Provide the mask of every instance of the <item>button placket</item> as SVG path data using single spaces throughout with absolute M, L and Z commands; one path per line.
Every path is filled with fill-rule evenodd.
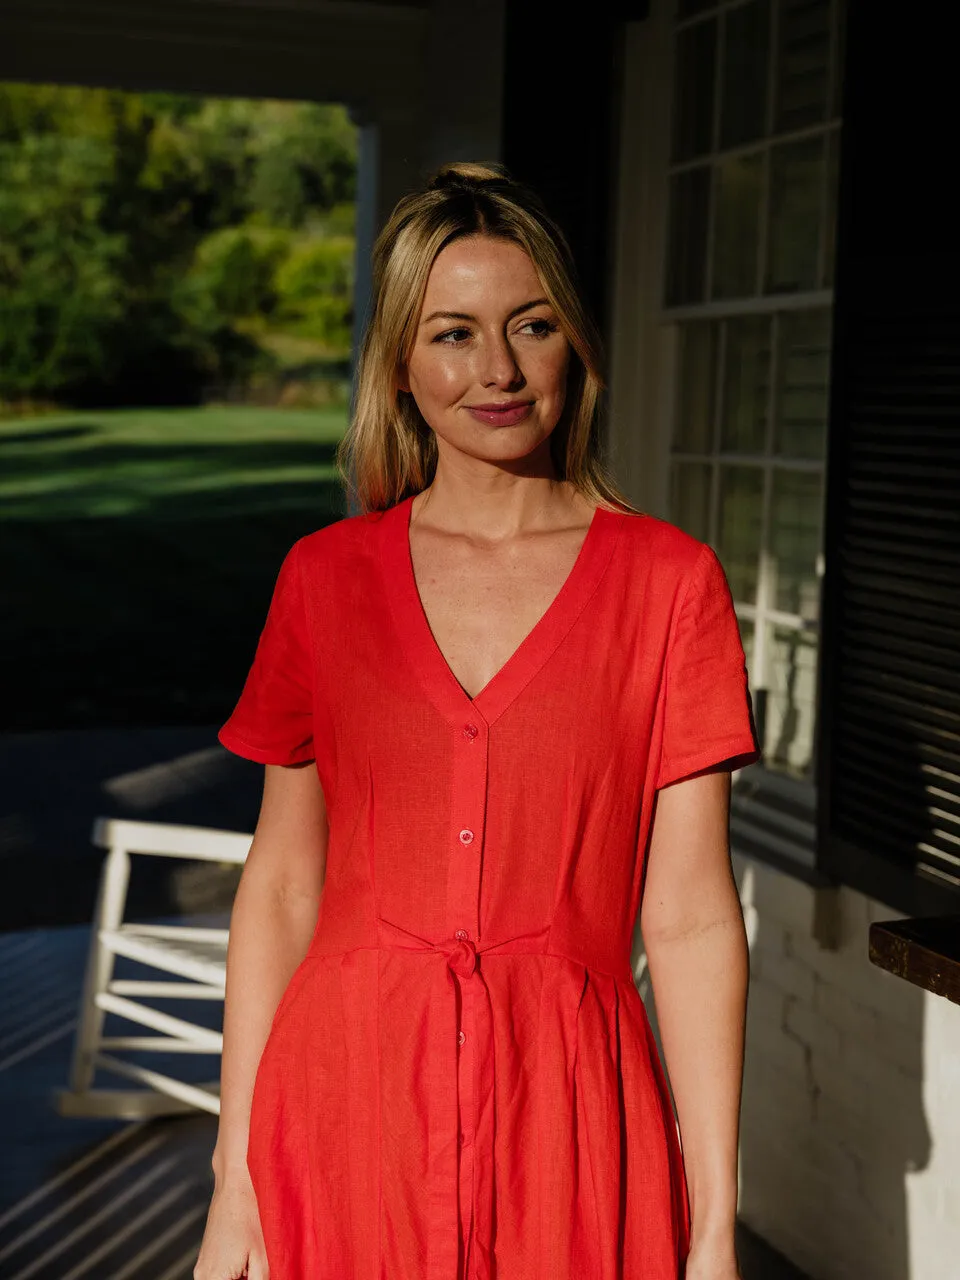
M 480 902 L 487 792 L 489 729 L 481 714 L 467 716 L 450 723 L 453 740 L 452 786 L 449 794 L 451 831 L 447 894 L 448 936 L 462 946 L 478 946 L 480 935 Z M 455 1027 L 459 1106 L 458 1125 L 458 1149 L 460 1156 L 461 1191 L 472 1218 L 474 1189 L 472 1159 L 478 1115 L 477 1079 L 478 1053 L 483 1052 L 482 1037 L 478 1039 L 477 992 L 472 981 L 458 978 L 461 997 L 460 1014 Z
M 453 721 L 450 727 L 457 739 L 453 754 L 453 772 L 450 796 L 451 838 L 452 848 L 457 851 L 451 858 L 448 872 L 447 905 L 451 925 L 464 927 L 473 939 L 479 940 L 479 908 L 483 839 L 485 819 L 489 732 L 488 727 L 480 714 Z

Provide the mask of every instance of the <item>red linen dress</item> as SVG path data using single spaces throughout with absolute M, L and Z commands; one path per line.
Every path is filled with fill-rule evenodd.
M 330 815 L 327 866 L 315 936 L 277 1007 L 254 1086 L 248 1153 L 273 1280 L 675 1280 L 688 1249 L 689 1209 L 678 1135 L 664 1073 L 629 961 L 656 789 L 715 763 L 744 764 L 759 757 L 741 641 L 726 577 L 712 548 L 657 517 L 597 509 L 578 557 L 556 598 L 516 651 L 474 700 L 463 691 L 433 639 L 418 593 L 409 550 L 410 496 L 385 512 L 348 517 L 298 540 L 283 562 L 260 641 L 237 707 L 218 735 L 229 750 L 264 764 L 315 760 Z

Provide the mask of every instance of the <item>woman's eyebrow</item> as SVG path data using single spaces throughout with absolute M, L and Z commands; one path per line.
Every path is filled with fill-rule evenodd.
M 445 319 L 475 321 L 476 317 L 472 314 L 449 311 L 434 311 L 421 322 L 421 326 L 426 324 L 436 319 Z M 548 298 L 539 298 L 524 303 L 512 310 L 507 317 L 508 320 L 527 310 L 540 305 L 550 305 Z

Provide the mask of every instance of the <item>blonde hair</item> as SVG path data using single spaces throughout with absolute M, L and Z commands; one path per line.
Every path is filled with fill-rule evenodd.
M 441 249 L 458 238 L 480 234 L 513 242 L 529 254 L 571 347 L 564 409 L 549 439 L 555 472 L 597 505 L 634 510 L 606 473 L 600 455 L 598 408 L 602 387 L 600 334 L 581 297 L 567 240 L 532 190 L 513 180 L 502 166 L 460 162 L 440 167 L 423 188 L 401 198 L 379 235 L 373 251 L 373 291 L 371 314 L 360 350 L 352 421 L 336 452 L 337 467 L 352 502 L 364 513 L 383 510 L 428 486 L 434 475 L 437 458 L 436 435 L 424 420 L 411 393 L 398 390 L 398 376 L 413 348 L 429 273 Z

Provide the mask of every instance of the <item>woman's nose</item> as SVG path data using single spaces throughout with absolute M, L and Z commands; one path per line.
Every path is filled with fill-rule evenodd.
M 501 339 L 484 345 L 481 358 L 482 364 L 480 381 L 487 386 L 493 385 L 507 387 L 511 387 L 523 382 L 523 376 L 512 348 L 506 340 Z

